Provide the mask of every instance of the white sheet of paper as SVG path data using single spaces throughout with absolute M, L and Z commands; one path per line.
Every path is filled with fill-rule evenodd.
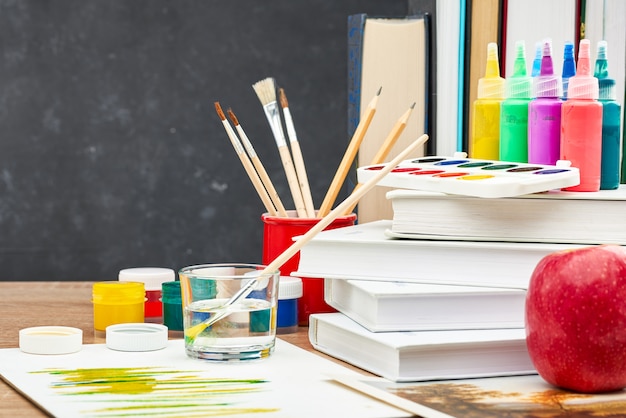
M 215 363 L 192 359 L 186 356 L 182 340 L 171 340 L 165 349 L 151 352 L 122 352 L 110 350 L 104 345 L 85 345 L 78 353 L 52 356 L 26 354 L 17 349 L 0 349 L 0 375 L 11 385 L 53 416 L 64 417 L 108 417 L 123 414 L 137 415 L 143 413 L 152 417 L 191 416 L 284 417 L 405 417 L 409 414 L 352 390 L 332 380 L 333 375 L 361 375 L 340 365 L 278 339 L 275 351 L 268 359 L 238 363 Z

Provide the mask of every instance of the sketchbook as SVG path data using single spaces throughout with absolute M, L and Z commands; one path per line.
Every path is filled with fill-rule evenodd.
M 170 340 L 166 349 L 148 352 L 125 352 L 109 350 L 104 344 L 82 346 L 82 350 L 74 354 L 49 356 L 26 354 L 17 349 L 0 349 L 0 373 L 3 379 L 52 416 L 67 418 L 73 417 L 146 416 L 170 417 L 193 416 L 282 417 L 358 416 L 363 417 L 401 417 L 410 415 L 398 409 L 335 383 L 328 376 L 345 373 L 356 378 L 360 374 L 332 361 L 277 339 L 275 351 L 269 358 L 257 361 L 236 363 L 215 363 L 192 359 L 186 356 L 182 340 Z
M 524 328 L 524 310 L 526 290 L 516 289 L 395 282 L 330 279 L 325 279 L 324 295 L 326 303 L 372 332 L 466 329 Z
M 301 248 L 298 270 L 291 275 L 298 277 L 387 281 L 401 281 L 419 283 L 515 288 L 526 289 L 535 266 L 545 256 L 555 251 L 578 248 L 583 245 L 567 244 L 457 241 L 406 239 L 393 238 L 386 235 L 392 222 L 387 219 L 321 232 Z
M 429 380 L 529 374 L 536 373 L 527 351 L 524 329 L 463 330 L 387 332 L 379 333 L 370 332 L 340 312 L 332 313 L 314 314 L 310 316 L 309 339 L 315 349 L 392 381 L 424 381 Z

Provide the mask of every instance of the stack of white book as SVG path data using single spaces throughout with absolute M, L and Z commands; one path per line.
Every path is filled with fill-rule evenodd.
M 515 375 L 536 373 L 526 350 L 524 323 L 524 302 L 530 277 L 538 261 L 551 252 L 604 243 L 626 244 L 626 227 L 617 217 L 626 211 L 626 187 L 617 190 L 594 193 L 551 192 L 514 198 L 490 199 L 455 196 L 437 193 L 397 190 L 387 193 L 394 209 L 394 219 L 377 221 L 321 232 L 301 249 L 299 266 L 294 276 L 325 278 L 325 301 L 339 312 L 310 315 L 309 336 L 313 348 L 393 381 L 410 381 Z

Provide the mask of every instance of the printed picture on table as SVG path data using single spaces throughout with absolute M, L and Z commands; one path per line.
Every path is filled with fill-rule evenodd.
M 468 418 L 499 418 L 503 417 L 516 418 L 555 418 L 565 416 L 574 416 L 578 418 L 593 417 L 623 417 L 626 413 L 626 391 L 621 391 L 599 394 L 584 394 L 559 389 L 547 383 L 538 375 L 519 376 L 407 383 L 394 383 L 384 379 L 365 378 L 350 382 L 350 379 L 341 379 L 341 383 L 351 386 L 358 390 L 366 391 L 371 396 L 384 398 L 390 395 L 402 400 L 411 402 L 420 407 L 426 407 L 450 416 Z

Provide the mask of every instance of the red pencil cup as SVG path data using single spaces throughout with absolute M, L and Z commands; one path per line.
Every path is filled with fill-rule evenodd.
M 270 263 L 294 242 L 292 238 L 304 234 L 319 222 L 320 218 L 298 218 L 295 210 L 287 211 L 289 217 L 271 216 L 267 213 L 261 216 L 264 223 L 263 256 L 262 263 L 266 265 Z M 302 278 L 303 290 L 303 296 L 298 299 L 298 323 L 302 326 L 308 325 L 309 315 L 313 313 L 334 312 L 335 310 L 324 302 L 324 281 L 320 278 Z M 326 227 L 325 230 L 354 225 L 357 217 L 355 213 L 339 217 Z M 288 276 L 298 269 L 300 255 L 298 251 L 294 256 L 287 261 L 280 269 L 281 275 Z

